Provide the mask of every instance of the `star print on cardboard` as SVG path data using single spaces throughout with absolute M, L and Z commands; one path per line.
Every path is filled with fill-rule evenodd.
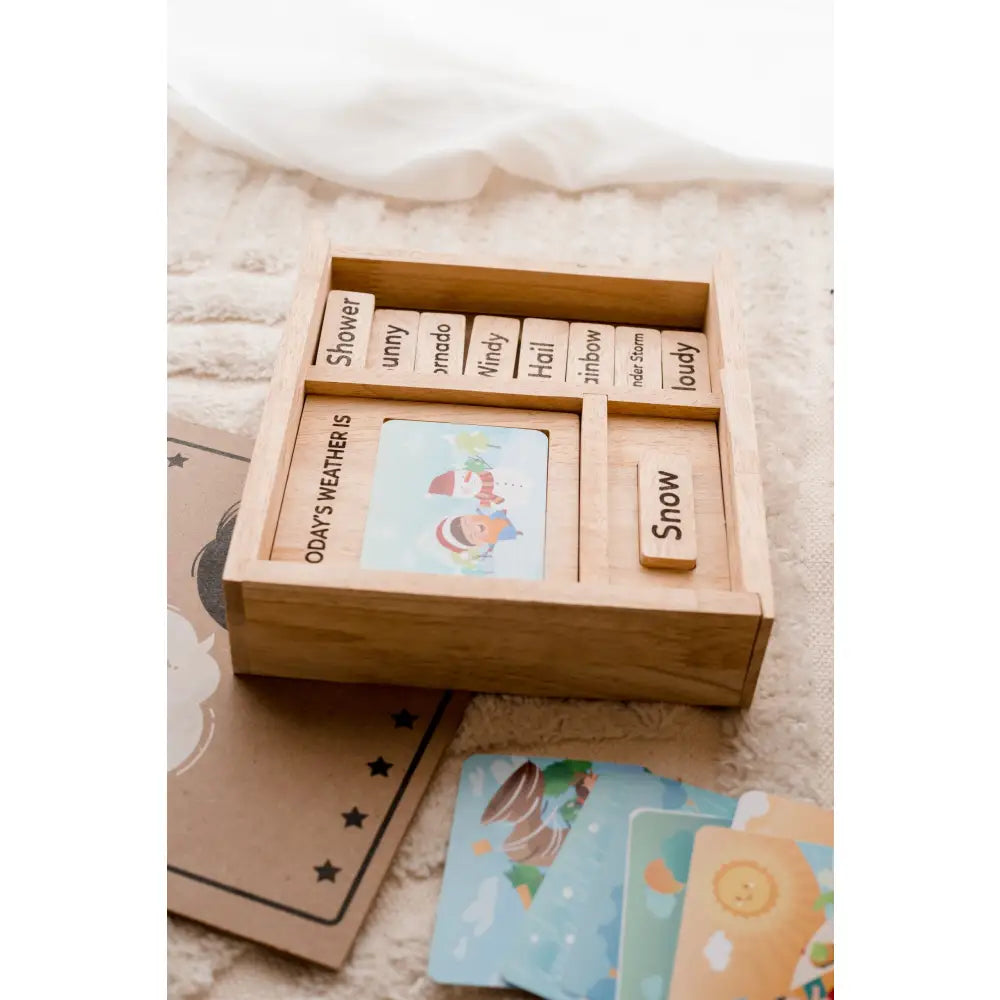
M 394 728 L 405 728 L 412 729 L 414 723 L 419 716 L 411 713 L 405 708 L 396 713 L 390 713 L 391 717 L 394 721 Z
M 349 812 L 341 813 L 345 821 L 345 828 L 350 827 L 355 827 L 362 828 L 363 820 L 367 818 L 369 814 L 361 813 L 355 805 Z
M 389 769 L 393 766 L 392 763 L 388 762 L 380 755 L 375 761 L 368 762 L 367 765 L 370 769 L 370 776 L 389 776 Z
M 336 876 L 341 870 L 340 868 L 332 865 L 331 861 L 328 858 L 322 865 L 313 867 L 317 874 L 317 881 L 329 881 L 334 882 Z
M 203 734 L 197 751 L 167 777 L 169 827 L 167 900 L 170 911 L 332 968 L 343 966 L 414 813 L 452 739 L 470 697 L 464 693 L 323 683 L 260 677 L 247 685 L 232 674 L 221 577 L 254 442 L 169 418 L 166 450 L 168 458 L 181 455 L 183 473 L 169 466 L 167 605 L 191 621 L 202 654 L 218 663 L 219 684 L 200 712 Z M 420 717 L 413 730 L 394 728 L 391 716 L 403 707 Z M 365 762 L 380 754 L 393 765 L 386 776 L 370 778 Z M 282 760 L 282 767 L 260 768 L 259 760 Z M 281 859 L 279 864 L 261 864 L 261 857 Z
M 179 452 L 172 456 L 168 456 L 168 468 L 176 466 L 179 467 L 183 467 L 184 463 L 188 460 L 188 456 L 183 455 L 183 454 Z

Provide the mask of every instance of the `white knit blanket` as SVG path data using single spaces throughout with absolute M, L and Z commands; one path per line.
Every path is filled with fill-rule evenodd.
M 721 247 L 730 247 L 739 266 L 750 353 L 776 591 L 777 621 L 753 706 L 745 713 L 646 703 L 612 703 L 478 696 L 413 822 L 345 968 L 336 974 L 180 919 L 170 918 L 170 995 L 225 1000 L 387 997 L 456 1000 L 504 993 L 439 987 L 426 980 L 426 962 L 460 762 L 470 753 L 505 751 L 635 762 L 730 794 L 756 787 L 832 805 L 832 194 L 707 185 L 602 190 L 571 197 L 496 176 L 476 200 L 429 206 L 352 193 L 303 175 L 277 171 L 210 148 L 170 127 L 168 289 L 170 410 L 179 417 L 239 433 L 255 434 L 307 224 L 319 218 L 340 243 L 366 247 L 658 268 L 711 261 Z

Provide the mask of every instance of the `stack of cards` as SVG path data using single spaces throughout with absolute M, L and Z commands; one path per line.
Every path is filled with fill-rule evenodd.
M 429 973 L 437 982 L 481 986 L 518 986 L 548 1000 L 773 1000 L 833 997 L 833 814 L 829 811 L 751 790 L 738 800 L 653 774 L 644 768 L 590 761 L 479 755 L 469 758 L 463 767 L 430 957 Z

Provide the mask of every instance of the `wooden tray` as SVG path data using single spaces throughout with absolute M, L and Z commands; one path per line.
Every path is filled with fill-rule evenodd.
M 561 270 L 506 263 L 481 264 L 412 255 L 385 257 L 337 249 L 321 239 L 308 250 L 273 375 L 224 574 L 234 669 L 246 673 L 558 696 L 671 700 L 708 705 L 747 705 L 752 699 L 774 615 L 755 427 L 740 315 L 730 270 L 724 259 L 705 275 L 635 276 L 572 266 Z M 379 427 L 392 417 L 537 428 L 548 434 L 550 447 L 544 580 L 518 580 L 380 571 L 360 567 L 359 556 Z M 530 318 L 703 333 L 707 340 L 707 383 L 662 389 L 407 371 L 324 363 L 318 349 L 327 297 L 332 288 L 374 294 L 376 308 L 465 314 Z M 683 457 L 692 473 L 698 563 L 692 570 L 665 569 L 641 564 L 637 468 L 644 458 L 665 453 Z M 320 561 L 302 544 L 315 498 L 307 464 L 329 441 L 330 429 L 349 416 L 351 429 L 335 502 L 338 515 Z

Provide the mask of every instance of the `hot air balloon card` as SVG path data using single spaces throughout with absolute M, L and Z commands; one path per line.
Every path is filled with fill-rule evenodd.
M 689 873 L 684 891 L 686 895 L 669 993 L 636 993 L 645 1000 L 685 1000 L 694 996 L 702 1000 L 771 1000 L 783 996 L 825 997 L 831 993 L 834 952 L 834 853 L 831 847 L 730 829 L 702 829 L 695 835 Z
M 752 790 L 744 793 L 739 799 L 731 828 L 830 846 L 834 846 L 834 812 L 818 806 L 773 795 L 757 790 Z
M 267 677 L 235 677 L 231 668 L 222 575 L 249 463 L 252 441 L 172 419 L 168 422 L 167 739 L 167 903 L 174 912 L 335 968 L 344 961 L 419 802 L 462 717 L 467 696 L 443 691 L 341 684 Z
M 363 568 L 536 580 L 544 578 L 548 437 L 536 429 L 467 425 L 395 419 L 385 421 L 380 434 L 360 560 Z
M 641 808 L 665 809 L 696 819 L 709 816 L 728 827 L 736 804 L 733 798 L 641 770 L 598 782 L 582 809 L 573 836 L 569 838 L 539 889 L 502 967 L 505 980 L 550 1000 L 612 1000 L 617 984 L 622 903 L 630 813 Z
M 592 790 L 613 777 L 642 770 L 632 766 L 580 760 L 496 755 L 475 755 L 466 760 L 462 769 L 430 955 L 429 974 L 440 983 L 486 986 L 505 986 L 500 969 L 528 909 L 568 836 Z
M 630 818 L 626 864 L 617 989 L 617 1000 L 665 1000 L 671 979 L 695 836 L 702 827 L 711 826 L 726 828 L 729 824 L 723 819 L 652 810 L 637 810 Z

